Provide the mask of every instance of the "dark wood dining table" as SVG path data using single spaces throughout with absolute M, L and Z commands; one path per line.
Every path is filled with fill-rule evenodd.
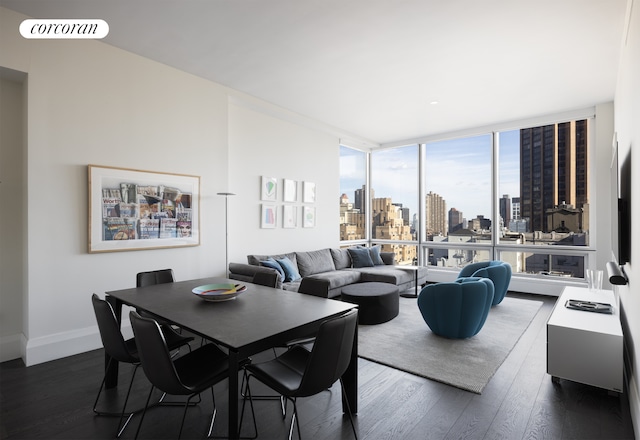
M 117 318 L 121 319 L 123 304 L 145 311 L 226 348 L 229 354 L 228 421 L 230 438 L 239 438 L 239 382 L 238 375 L 241 363 L 251 356 L 294 339 L 315 335 L 322 322 L 329 318 L 338 316 L 355 307 L 354 304 L 247 283 L 247 289 L 232 300 L 217 302 L 205 301 L 192 293 L 192 289 L 202 285 L 220 283 L 238 283 L 238 281 L 222 278 L 205 278 L 200 279 L 106 292 L 108 301 L 113 305 Z M 357 413 L 357 331 L 349 367 L 342 378 L 345 388 L 345 397 L 352 411 Z M 107 373 L 107 387 L 117 387 L 117 362 Z

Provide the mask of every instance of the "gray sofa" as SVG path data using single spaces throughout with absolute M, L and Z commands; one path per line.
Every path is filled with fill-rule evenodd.
M 383 282 L 398 285 L 400 293 L 415 286 L 416 273 L 412 270 L 404 270 L 395 265 L 395 255 L 390 252 L 381 252 L 377 249 L 356 247 L 348 249 L 337 249 L 329 248 L 306 252 L 294 252 L 276 255 L 247 255 L 247 264 L 235 263 L 229 263 L 229 278 L 250 283 L 257 272 L 278 273 L 276 269 L 264 265 L 260 263 L 270 259 L 275 260 L 287 258 L 298 271 L 300 278 L 290 281 L 285 281 L 278 279 L 278 288 L 328 298 L 340 297 L 343 287 L 356 283 L 367 282 Z M 426 283 L 427 267 L 420 267 L 417 274 L 418 284 L 422 285 Z M 364 248 L 371 254 L 373 265 L 365 264 L 361 259 Z

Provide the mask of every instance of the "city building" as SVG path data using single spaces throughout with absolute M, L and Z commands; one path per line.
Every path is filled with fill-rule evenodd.
M 521 185 L 520 190 L 520 215 L 529 219 L 531 231 L 549 232 L 547 218 L 547 211 L 552 210 L 562 203 L 572 205 L 579 210 L 589 201 L 587 150 L 587 120 L 569 122 L 524 129 L 520 130 Z

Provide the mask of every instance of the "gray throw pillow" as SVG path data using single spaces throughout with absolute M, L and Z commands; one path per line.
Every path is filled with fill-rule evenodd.
M 372 261 L 369 249 L 364 247 L 355 247 L 351 248 L 348 248 L 354 268 L 369 267 L 373 267 L 374 265 L 373 261 Z

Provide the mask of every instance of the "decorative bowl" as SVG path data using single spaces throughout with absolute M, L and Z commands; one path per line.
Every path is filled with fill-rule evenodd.
M 192 293 L 205 301 L 216 302 L 231 300 L 236 298 L 241 293 L 247 289 L 246 285 L 225 283 L 220 284 L 211 284 L 199 286 L 193 289 L 192 288 Z

